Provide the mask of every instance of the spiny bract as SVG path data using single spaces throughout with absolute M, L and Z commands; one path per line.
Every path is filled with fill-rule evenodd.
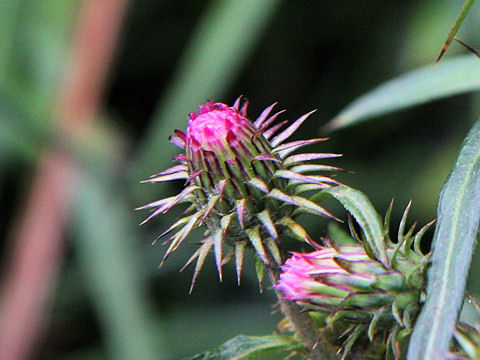
M 161 234 L 160 238 L 173 231 L 178 231 L 166 241 L 170 244 L 163 259 L 162 264 L 170 254 L 180 246 L 194 228 L 205 225 L 206 231 L 200 247 L 187 262 L 184 268 L 196 260 L 196 266 L 192 282 L 193 286 L 208 253 L 213 248 L 220 281 L 222 277 L 222 265 L 235 256 L 238 283 L 240 281 L 245 247 L 252 246 L 262 263 L 273 262 L 282 264 L 280 238 L 287 234 L 311 244 L 316 245 L 306 232 L 294 219 L 301 212 L 313 213 L 320 216 L 334 218 L 330 213 L 316 203 L 304 197 L 305 193 L 321 190 L 340 183 L 329 177 L 311 174 L 319 172 L 332 172 L 340 169 L 331 166 L 307 163 L 312 160 L 331 158 L 341 156 L 333 153 L 313 153 L 291 154 L 300 148 L 326 140 L 322 138 L 285 142 L 314 111 L 300 117 L 283 131 L 278 133 L 287 121 L 272 125 L 283 111 L 270 115 L 276 103 L 267 107 L 253 123 L 247 116 L 248 101 L 242 101 L 240 96 L 233 106 L 210 101 L 199 107 L 199 113 L 190 113 L 186 133 L 176 130 L 170 141 L 186 152 L 173 158 L 178 164 L 153 176 L 144 182 L 153 183 L 181 179 L 186 181 L 184 189 L 177 195 L 156 201 L 139 209 L 153 209 L 153 213 L 143 222 L 167 211 L 179 203 L 191 204 L 182 217 Z M 232 248 L 224 258 L 223 244 L 229 244 Z

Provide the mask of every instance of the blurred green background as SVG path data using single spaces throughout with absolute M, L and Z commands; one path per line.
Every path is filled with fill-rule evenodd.
M 41 153 L 55 149 L 67 152 L 78 164 L 77 185 L 72 188 L 73 200 L 65 236 L 66 247 L 55 282 L 49 285 L 51 297 L 45 310 L 47 319 L 34 352 L 33 359 L 176 359 L 218 346 L 236 334 L 259 335 L 271 333 L 281 317 L 273 313 L 274 296 L 268 284 L 260 295 L 251 262 L 246 264 L 242 285 L 237 288 L 233 265 L 226 266 L 224 283 L 218 283 L 213 258 L 209 257 L 192 295 L 187 295 L 193 270 L 178 271 L 196 247 L 197 233 L 170 258 L 162 269 L 157 268 L 166 247 L 150 243 L 181 213 L 175 210 L 140 227 L 136 226 L 149 214 L 132 209 L 178 191 L 182 184 L 138 184 L 141 180 L 169 166 L 177 150 L 167 139 L 175 128 L 185 129 L 186 115 L 208 99 L 231 104 L 241 93 L 250 100 L 249 114 L 253 118 L 274 101 L 288 111 L 284 117 L 293 120 L 312 109 L 319 109 L 295 136 L 300 139 L 326 135 L 320 128 L 354 99 L 387 80 L 423 65 L 432 66 L 463 1 L 442 0 L 408 1 L 284 1 L 264 0 L 211 1 L 133 0 L 129 2 L 96 122 L 100 124 L 94 131 L 58 141 L 55 117 L 59 85 L 67 74 L 72 40 L 81 9 L 88 1 L 1 0 L 0 9 L 0 201 L 1 267 L 6 280 L 15 242 L 14 226 L 23 213 Z M 344 153 L 344 157 L 331 163 L 352 171 L 341 175 L 341 180 L 365 192 L 382 215 L 393 197 L 396 201 L 393 224 L 397 224 L 408 200 L 413 199 L 411 219 L 423 224 L 435 217 L 438 194 L 452 166 L 463 137 L 480 113 L 479 96 L 471 94 L 458 95 L 379 118 L 329 134 L 331 140 L 316 147 L 318 151 Z M 475 5 L 458 35 L 474 47 L 478 47 L 479 9 Z M 325 227 L 306 218 L 304 224 L 316 239 L 327 232 Z M 453 44 L 445 57 L 465 52 L 459 45 Z

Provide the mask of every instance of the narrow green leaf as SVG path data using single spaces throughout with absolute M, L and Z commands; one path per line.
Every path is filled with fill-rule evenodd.
M 325 130 L 332 131 L 361 122 L 374 117 L 390 113 L 427 102 L 465 92 L 476 90 L 480 88 L 480 62 L 476 56 L 466 55 L 444 60 L 435 66 L 429 65 L 399 76 L 381 85 L 358 98 L 350 104 L 325 126 Z
M 0 32 L 2 35 L 2 40 L 0 43 L 0 81 L 5 82 L 9 72 L 9 67 L 12 56 L 12 50 L 15 39 L 15 31 L 18 9 L 20 6 L 21 0 L 5 0 L 0 3 L 0 12 L 2 19 L 0 23 Z
M 117 359 L 148 359 L 167 358 L 158 335 L 159 329 L 153 326 L 153 307 L 143 295 L 141 287 L 144 276 L 141 271 L 140 263 L 136 257 L 138 253 L 134 247 L 134 238 L 129 229 L 135 229 L 135 224 L 130 223 L 131 216 L 127 210 L 128 206 L 110 192 L 113 186 L 106 186 L 93 177 L 86 175 L 77 177 L 75 213 L 75 230 L 76 238 L 74 244 L 77 251 L 79 264 L 101 323 L 104 328 L 105 339 L 109 348 L 110 358 Z
M 441 192 L 437 212 L 437 224 L 434 235 L 432 265 L 428 272 L 427 299 L 414 330 L 408 353 L 408 360 L 423 359 L 438 359 L 448 350 L 453 334 L 459 311 L 463 302 L 466 281 L 476 237 L 480 215 L 480 121 L 478 121 L 470 131 L 462 146 L 454 167 Z
M 240 335 L 224 343 L 217 349 L 199 354 L 192 357 L 185 358 L 184 360 L 222 360 L 226 359 L 235 360 L 248 359 L 255 355 L 259 355 L 268 351 L 287 351 L 298 350 L 302 348 L 302 345 L 298 342 L 290 337 L 281 335 L 257 336 L 246 336 Z
M 456 19 L 456 20 L 451 29 L 444 44 L 436 61 L 437 64 L 439 60 L 440 60 L 446 51 L 450 44 L 454 38 L 460 27 L 464 21 L 471 7 L 475 1 L 476 0 L 466 0 L 463 5 Z
M 341 203 L 349 213 L 350 212 L 362 229 L 365 236 L 365 240 L 378 258 L 383 264 L 388 265 L 388 260 L 386 250 L 382 220 L 365 194 L 357 190 L 344 186 L 338 186 L 323 191 L 331 195 Z

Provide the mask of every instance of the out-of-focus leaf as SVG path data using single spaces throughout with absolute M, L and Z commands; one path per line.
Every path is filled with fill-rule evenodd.
M 432 265 L 428 271 L 427 300 L 414 329 L 408 352 L 408 360 L 433 359 L 440 359 L 448 349 L 454 330 L 460 308 L 463 302 L 466 281 L 473 251 L 480 217 L 480 121 L 478 121 L 469 133 L 463 144 L 453 169 L 441 192 L 437 212 L 438 218 L 433 240 L 433 250 Z
M 15 28 L 17 17 L 17 12 L 20 4 L 20 0 L 4 0 L 0 2 L 0 18 L 2 19 L 0 22 L 0 32 L 2 39 L 0 42 L 0 82 L 5 82 L 9 72 L 9 66 L 11 61 L 13 44 L 15 37 Z
M 287 336 L 279 335 L 271 335 L 267 336 L 255 336 L 251 337 L 247 336 L 238 336 L 221 345 L 218 349 L 210 351 L 183 359 L 186 360 L 225 360 L 223 359 L 235 360 L 248 359 L 268 351 L 290 351 L 299 350 L 303 348 L 302 344 Z
M 341 203 L 345 208 L 355 219 L 360 226 L 365 236 L 365 240 L 379 260 L 386 264 L 388 262 L 384 237 L 382 220 L 365 194 L 357 190 L 344 186 L 337 186 L 323 191 L 331 195 Z
M 14 110 L 13 104 L 4 97 L 0 96 L 0 153 L 3 157 L 13 155 L 23 159 L 32 160 L 36 159 L 40 152 L 40 148 L 42 137 L 40 134 L 36 134 L 30 129 L 28 129 L 26 125 L 29 121 L 24 113 Z
M 229 1 L 213 1 L 198 25 L 177 67 L 178 71 L 173 77 L 160 103 L 152 124 L 142 145 L 135 164 L 136 168 L 132 175 L 136 182 L 169 165 L 176 148 L 169 143 L 167 139 L 175 128 L 186 128 L 187 114 L 195 110 L 199 104 L 205 103 L 208 98 L 215 99 L 228 89 L 236 77 L 243 64 L 257 43 L 264 28 L 268 25 L 273 12 L 280 3 L 280 0 L 231 0 Z
M 363 95 L 350 104 L 325 126 L 325 130 L 332 131 L 364 121 L 371 118 L 449 96 L 475 90 L 480 88 L 480 62 L 477 57 L 469 55 L 448 59 L 434 66 L 428 65 L 419 69 L 409 72 L 391 80 Z
M 460 27 L 464 21 L 471 7 L 475 1 L 476 0 L 466 0 L 463 5 L 456 19 L 456 20 L 451 29 L 444 44 L 436 61 L 438 63 L 439 59 L 440 60 L 454 38 Z
M 142 267 L 135 257 L 137 252 L 134 246 L 135 238 L 131 231 L 136 228 L 134 224 L 130 224 L 131 215 L 127 212 L 125 204 L 111 193 L 112 185 L 106 186 L 100 182 L 106 180 L 86 176 L 77 176 L 78 184 L 76 188 L 77 199 L 75 216 L 76 224 L 76 238 L 75 245 L 78 251 L 78 259 L 100 320 L 105 329 L 106 343 L 111 359 L 164 359 L 168 358 L 159 338 L 159 329 L 153 327 L 152 312 L 147 300 L 143 295 L 141 284 L 143 279 Z

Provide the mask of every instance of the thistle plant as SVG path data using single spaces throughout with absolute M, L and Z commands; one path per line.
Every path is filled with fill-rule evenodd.
M 183 243 L 193 229 L 204 225 L 206 231 L 200 247 L 187 262 L 185 267 L 196 260 L 191 290 L 208 254 L 213 247 L 220 281 L 222 277 L 222 265 L 235 256 L 237 277 L 240 284 L 245 249 L 252 246 L 261 263 L 273 267 L 283 263 L 282 237 L 288 235 L 313 245 L 313 241 L 302 226 L 294 220 L 300 213 L 305 212 L 328 218 L 336 218 L 321 206 L 307 198 L 303 194 L 328 188 L 339 183 L 330 177 L 311 173 L 338 171 L 337 167 L 308 163 L 313 160 L 332 158 L 341 155 L 329 153 L 310 153 L 294 154 L 298 149 L 327 140 L 323 138 L 286 142 L 313 112 L 303 115 L 284 130 L 280 130 L 288 121 L 273 124 L 283 111 L 270 115 L 276 104 L 267 107 L 253 123 L 247 116 L 248 101 L 242 101 L 240 96 L 232 107 L 211 101 L 199 107 L 199 112 L 190 113 L 186 132 L 176 130 L 170 141 L 185 151 L 173 159 L 179 164 L 155 175 L 145 182 L 154 183 L 181 179 L 185 181 L 185 187 L 179 194 L 156 201 L 140 208 L 154 210 L 145 222 L 181 203 L 189 204 L 184 216 L 169 227 L 158 238 L 176 231 L 167 241 L 169 245 L 162 262 Z M 224 244 L 231 248 L 228 254 L 224 255 Z
M 182 269 L 196 262 L 190 292 L 193 288 L 208 255 L 212 250 L 220 280 L 222 280 L 222 266 L 234 258 L 238 284 L 240 282 L 246 249 L 253 249 L 257 262 L 257 275 L 261 285 L 265 269 L 274 287 L 280 309 L 285 318 L 279 327 L 279 335 L 265 339 L 242 337 L 232 340 L 218 358 L 223 358 L 235 348 L 266 349 L 282 349 L 309 359 L 351 358 L 374 359 L 381 357 L 400 359 L 405 353 L 406 345 L 422 306 L 427 300 L 426 281 L 430 255 L 422 252 L 420 245 L 423 236 L 433 222 L 426 225 L 415 233 L 415 225 L 405 232 L 410 203 L 406 209 L 400 223 L 396 240 L 391 239 L 389 232 L 392 203 L 383 222 L 364 194 L 342 184 L 327 174 L 338 172 L 340 168 L 310 161 L 339 157 L 334 153 L 296 153 L 300 148 L 327 140 L 323 138 L 304 140 L 288 140 L 313 112 L 303 115 L 282 131 L 287 121 L 276 123 L 283 110 L 272 114 L 275 104 L 269 106 L 252 122 L 247 115 L 248 102 L 239 97 L 233 106 L 209 101 L 190 114 L 186 131 L 176 130 L 170 141 L 185 152 L 173 158 L 178 163 L 144 181 L 150 183 L 178 180 L 185 181 L 184 187 L 178 194 L 151 203 L 140 208 L 152 211 L 146 222 L 180 204 L 187 204 L 184 214 L 164 231 L 156 240 L 173 233 L 164 243 L 169 244 L 161 264 L 184 243 L 195 228 L 204 228 L 204 234 L 199 246 Z M 296 220 L 301 213 L 309 213 L 334 221 L 340 220 L 317 202 L 329 195 L 339 201 L 350 214 L 349 221 L 351 236 L 347 244 L 326 237 L 320 246 Z M 296 238 L 316 250 L 309 253 L 293 252 L 290 258 L 287 237 Z M 456 335 L 462 345 L 475 343 L 475 332 L 460 324 Z
M 402 342 L 411 332 L 416 317 L 425 298 L 425 281 L 429 255 L 424 255 L 419 247 L 423 235 L 433 222 L 426 225 L 414 235 L 414 226 L 404 235 L 405 225 L 410 206 L 405 211 L 399 229 L 397 243 L 391 241 L 388 230 L 391 206 L 387 214 L 383 231 L 386 257 L 386 261 L 378 257 L 370 244 L 365 240 L 366 236 L 357 236 L 352 223 L 350 227 L 356 243 L 339 245 L 329 241 L 329 245 L 311 253 L 295 253 L 282 267 L 283 271 L 277 286 L 285 295 L 284 299 L 297 302 L 306 308 L 327 315 L 321 318 L 325 326 L 345 338 L 340 347 L 344 359 L 360 337 L 366 335 L 369 342 L 386 342 L 387 359 L 391 352 L 395 359 L 399 359 Z

